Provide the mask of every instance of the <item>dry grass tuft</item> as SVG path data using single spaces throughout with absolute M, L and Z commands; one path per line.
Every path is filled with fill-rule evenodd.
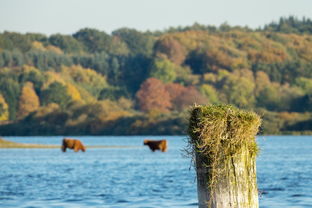
M 260 118 L 256 113 L 240 110 L 230 105 L 210 105 L 206 106 L 196 105 L 190 110 L 190 115 L 188 131 L 188 147 L 187 152 L 195 163 L 195 155 L 199 156 L 209 170 L 209 182 L 210 196 L 214 193 L 216 185 L 223 177 L 227 172 L 228 166 L 225 165 L 227 160 L 230 160 L 241 152 L 243 148 L 247 148 L 248 152 L 251 157 L 256 157 L 258 151 L 258 147 L 255 140 L 255 136 L 257 133 L 262 120 Z

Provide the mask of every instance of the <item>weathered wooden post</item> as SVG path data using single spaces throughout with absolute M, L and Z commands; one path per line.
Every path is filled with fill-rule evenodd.
M 255 136 L 261 123 L 261 119 L 257 114 L 240 110 L 229 105 L 210 105 L 208 106 L 194 106 L 191 111 L 190 121 L 188 130 L 189 136 L 189 152 L 194 160 L 197 174 L 197 181 L 199 208 L 259 208 L 256 174 L 256 157 L 258 149 L 255 139 Z

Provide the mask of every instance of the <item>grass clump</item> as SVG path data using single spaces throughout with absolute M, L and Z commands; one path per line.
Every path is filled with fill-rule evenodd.
M 227 174 L 231 172 L 229 164 L 233 163 L 242 151 L 247 151 L 248 157 L 251 158 L 255 158 L 258 152 L 258 147 L 255 140 L 255 136 L 257 133 L 262 120 L 260 118 L 256 113 L 240 110 L 230 105 L 209 105 L 205 106 L 197 105 L 191 108 L 188 131 L 188 145 L 189 143 L 188 152 L 194 161 L 198 158 L 209 171 L 207 187 L 210 189 L 210 200 L 215 192 L 217 184 L 226 177 L 229 178 Z

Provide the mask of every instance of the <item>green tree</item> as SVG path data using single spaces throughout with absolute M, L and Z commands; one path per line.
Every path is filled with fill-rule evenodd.
M 212 86 L 208 84 L 204 84 L 200 86 L 200 92 L 207 98 L 210 103 L 215 104 L 219 103 L 218 93 L 216 89 Z
M 72 36 L 66 35 L 56 34 L 50 36 L 49 39 L 50 44 L 51 44 L 60 48 L 65 52 L 68 53 L 82 53 L 83 49 L 83 47 L 82 43 L 78 41 L 74 38 Z
M 34 67 L 25 65 L 23 67 L 23 71 L 18 77 L 19 83 L 22 84 L 28 82 L 32 82 L 34 86 L 34 88 L 37 94 L 40 92 L 41 88 L 42 87 L 44 82 L 45 82 L 45 78 L 42 72 L 38 69 Z
M 300 77 L 295 80 L 295 85 L 299 87 L 307 94 L 312 92 L 312 79 L 310 78 Z
M 25 35 L 27 38 L 28 39 L 32 42 L 37 41 L 42 43 L 45 44 L 48 42 L 48 37 L 46 35 L 39 33 L 26 33 L 26 35 Z
M 75 38 L 83 44 L 90 53 L 102 52 L 103 51 L 109 52 L 111 41 L 112 41 L 110 36 L 106 33 L 95 29 L 85 28 L 86 29 L 82 29 L 75 33 L 73 36 Z
M 146 56 L 139 54 L 140 55 L 130 56 L 125 59 L 121 60 L 120 65 L 121 65 L 120 70 L 121 70 L 120 79 L 121 80 L 120 85 L 123 85 L 128 91 L 130 95 L 134 95 L 139 89 L 144 80 L 146 80 L 149 76 L 149 69 L 152 63 L 152 59 Z
M 0 45 L 0 48 L 9 49 L 7 50 L 17 49 L 23 52 L 26 52 L 31 49 L 31 42 L 28 38 L 28 37 L 19 33 L 13 32 L 5 32 L 1 35 L 0 40 L 0 44 L 4 44 L 2 45 Z M 2 42 L 1 40 L 2 38 Z
M 6 79 L 7 78 L 0 78 L 0 92 L 4 97 L 9 107 L 9 119 L 11 120 L 15 120 L 16 118 L 16 113 L 18 105 L 18 99 L 20 92 L 20 87 L 17 81 L 14 80 L 10 78 Z
M 150 77 L 153 77 L 158 79 L 164 82 L 165 83 L 173 82 L 176 78 L 176 70 L 177 66 L 173 63 L 171 62 L 167 59 L 155 59 L 153 63 L 150 70 Z
M 218 85 L 221 93 L 220 98 L 221 101 L 243 108 L 249 108 L 253 107 L 255 102 L 254 91 L 255 85 L 253 81 L 246 78 L 247 77 L 242 77 L 235 74 L 227 73 L 223 74 L 219 72 L 220 79 L 217 85 Z
M 132 54 L 136 55 L 138 54 L 151 55 L 153 47 L 154 41 L 153 37 L 147 34 L 145 34 L 134 29 L 124 28 L 123 28 L 113 31 L 112 35 L 120 38 L 120 39 L 126 43 L 128 47 Z
M 47 89 L 42 91 L 41 96 L 41 101 L 42 105 L 46 106 L 50 103 L 54 103 L 58 104 L 61 108 L 66 108 L 71 101 L 71 97 L 68 93 L 66 86 L 58 82 L 52 82 Z

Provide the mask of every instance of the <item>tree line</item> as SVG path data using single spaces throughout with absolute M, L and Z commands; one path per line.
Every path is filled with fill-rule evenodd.
M 86 135 L 185 134 L 189 106 L 195 104 L 210 104 L 227 103 L 245 109 L 251 109 L 263 116 L 262 134 L 297 133 L 311 133 L 312 118 L 312 21 L 306 18 L 301 19 L 291 16 L 257 29 L 222 24 L 218 27 L 197 24 L 187 27 L 170 28 L 164 31 L 143 32 L 127 28 L 121 28 L 109 34 L 98 29 L 84 28 L 71 35 L 54 34 L 49 36 L 43 34 L 7 32 L 0 33 L 0 131 L 2 135 Z

